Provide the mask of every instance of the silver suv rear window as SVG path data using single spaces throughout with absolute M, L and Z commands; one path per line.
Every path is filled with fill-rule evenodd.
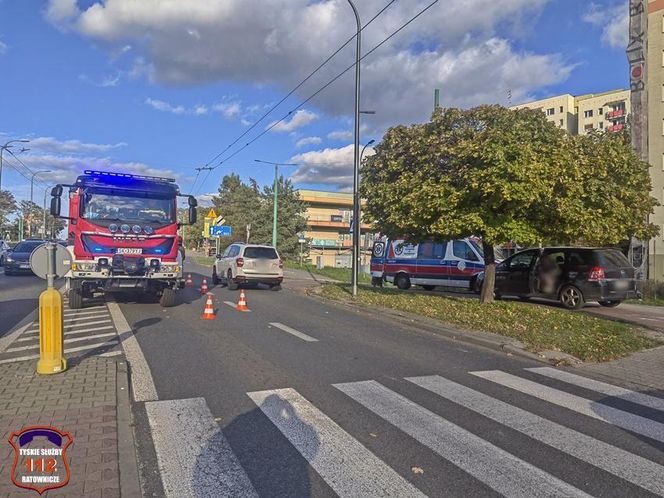
M 279 259 L 276 251 L 274 248 L 262 247 L 246 247 L 244 253 L 244 258 L 261 259 Z

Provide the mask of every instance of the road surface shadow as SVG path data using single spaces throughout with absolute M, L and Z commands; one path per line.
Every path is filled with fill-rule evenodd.
M 38 298 L 33 298 L 31 299 L 18 299 L 6 301 L 0 301 L 0 337 L 1 337 L 8 333 L 28 315 L 38 307 Z
M 250 411 L 237 417 L 220 429 L 259 496 L 274 497 L 312 497 L 311 477 L 313 473 L 307 461 L 293 446 L 258 406 Z M 318 452 L 319 438 L 314 428 L 299 418 L 290 403 L 273 393 L 265 399 L 261 406 L 269 413 L 277 414 L 283 424 L 296 431 L 298 440 L 306 447 L 306 456 L 313 459 Z M 196 468 L 201 470 L 194 478 L 194 485 L 203 480 L 210 481 L 210 475 L 206 475 L 206 469 L 210 469 L 210 462 L 204 460 L 219 453 L 220 437 L 213 437 L 206 448 L 201 452 Z M 235 481 L 232 471 L 225 477 L 218 475 L 225 470 L 220 463 L 214 467 L 216 479 L 222 481 L 215 491 L 220 496 L 241 496 L 226 488 L 226 483 Z
M 601 419 L 623 430 L 627 431 L 632 435 L 654 449 L 654 456 L 657 461 L 664 461 L 664 390 L 643 390 L 616 396 L 607 396 L 591 404 L 592 412 Z M 639 399 L 640 394 L 651 397 L 651 399 Z

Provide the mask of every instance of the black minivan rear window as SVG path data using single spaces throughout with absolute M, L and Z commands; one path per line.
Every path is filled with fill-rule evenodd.
M 610 267 L 615 267 L 619 268 L 632 267 L 628 260 L 623 253 L 618 250 L 606 250 L 598 251 L 598 256 L 599 262 L 601 266 Z
M 278 256 L 274 248 L 264 247 L 246 247 L 244 253 L 244 257 L 248 258 L 265 259 L 278 259 Z

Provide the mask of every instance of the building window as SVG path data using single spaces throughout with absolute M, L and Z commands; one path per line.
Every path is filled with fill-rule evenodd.
M 599 108 L 598 110 L 598 114 L 601 115 L 603 115 L 603 108 Z
M 554 115 L 555 111 L 555 109 L 553 108 L 549 108 L 548 110 L 547 108 L 546 115 L 549 116 Z
M 585 118 L 589 118 L 593 117 L 593 110 L 587 110 L 585 111 L 584 112 L 584 116 Z
M 333 222 L 342 222 L 343 220 L 343 219 L 342 215 L 330 215 L 330 221 Z
M 561 119 L 559 120 L 559 124 L 562 128 L 564 126 L 564 122 L 563 119 Z
M 564 111 L 564 110 L 563 106 L 560 106 L 559 109 L 560 113 L 563 113 Z
M 594 130 L 593 124 L 588 124 L 584 126 L 584 130 L 587 132 L 590 132 Z
M 599 129 L 603 129 L 604 127 L 604 122 L 602 121 L 600 122 L 599 123 Z

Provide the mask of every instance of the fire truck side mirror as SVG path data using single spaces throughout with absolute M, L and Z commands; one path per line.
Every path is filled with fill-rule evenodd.
M 60 217 L 61 205 L 61 198 L 58 196 L 54 196 L 51 200 L 50 208 L 50 212 L 52 216 L 56 217 Z
M 189 208 L 188 213 L 188 221 L 189 225 L 193 225 L 196 223 L 197 219 L 197 210 L 196 208 L 198 204 L 196 198 L 192 196 L 189 196 L 188 199 Z

